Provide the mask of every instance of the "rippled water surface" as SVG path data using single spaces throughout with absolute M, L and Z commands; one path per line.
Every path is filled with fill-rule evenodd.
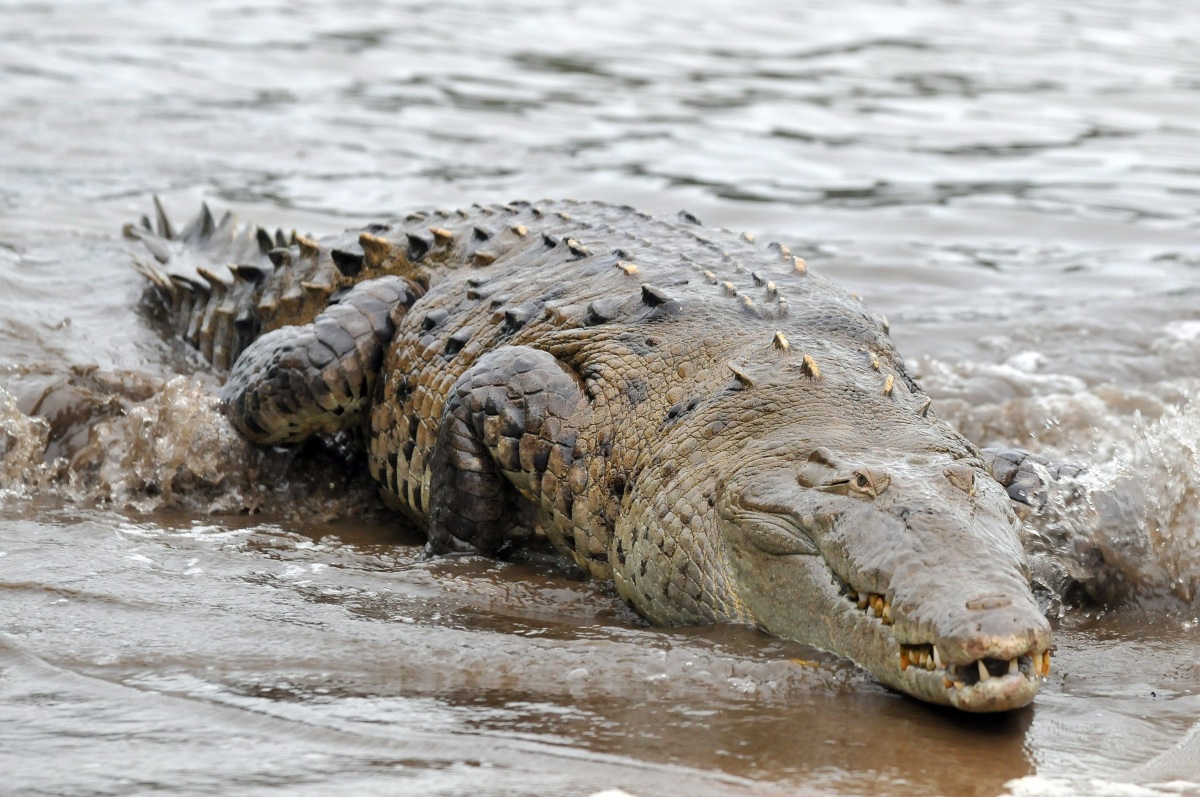
M 0 3 L 0 771 L 9 794 L 631 794 L 896 795 L 1175 794 L 1200 792 L 1200 408 L 1200 54 L 1200 7 L 1163 0 L 1043 2 L 656 3 L 325 3 L 265 0 L 184 4 L 150 1 Z M 155 192 L 180 216 L 204 201 L 264 223 L 324 233 L 420 207 L 560 196 L 617 201 L 779 239 L 880 311 L 941 412 L 979 444 L 1019 445 L 1090 465 L 1085 493 L 1030 526 L 1030 551 L 1056 627 L 1055 668 L 1033 708 L 1002 717 L 956 717 L 887 692 L 846 661 L 744 628 L 647 629 L 605 585 L 577 581 L 545 562 L 419 561 L 420 538 L 389 516 L 333 451 L 257 454 L 215 421 L 212 374 L 162 331 L 129 264 L 119 226 L 146 211 Z

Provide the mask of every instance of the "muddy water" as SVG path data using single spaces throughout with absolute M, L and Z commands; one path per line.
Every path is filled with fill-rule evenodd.
M 1197 9 L 1165 1 L 1012 3 L 861 0 L 806 9 L 785 3 L 326 3 L 247 0 L 191 4 L 97 1 L 0 5 L 0 740 L 4 792 L 19 794 L 671 794 L 1174 794 L 1200 791 L 1200 531 L 1200 373 L 1200 63 Z M 998 718 L 958 718 L 886 692 L 845 661 L 746 629 L 659 630 L 642 626 L 604 585 L 576 581 L 544 562 L 418 561 L 419 539 L 380 509 L 341 451 L 257 452 L 242 445 L 211 410 L 212 376 L 163 332 L 128 265 L 118 226 L 145 211 L 155 191 L 180 215 L 203 199 L 260 221 L 323 233 L 416 207 L 562 195 L 624 202 L 780 239 L 883 312 L 940 411 L 981 444 L 1021 445 L 1092 464 L 1082 493 L 1060 496 L 1029 533 L 1034 565 L 1056 628 L 1055 668 L 1033 708 Z

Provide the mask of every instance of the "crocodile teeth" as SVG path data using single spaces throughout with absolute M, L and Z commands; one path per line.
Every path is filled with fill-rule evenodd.
M 1017 673 L 1019 669 L 1018 660 L 1014 658 L 1009 661 L 1008 674 L 1013 675 Z
M 991 676 L 982 660 L 978 660 L 977 664 L 979 676 L 979 681 L 982 682 L 989 680 Z
M 933 660 L 937 668 L 938 669 L 942 669 L 943 665 L 939 655 L 936 645 L 932 647 Z

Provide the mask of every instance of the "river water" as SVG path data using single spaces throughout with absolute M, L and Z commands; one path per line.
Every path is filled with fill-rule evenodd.
M 1154 795 L 1200 792 L 1200 407 L 1200 9 L 1192 2 L 859 0 L 803 7 L 778 1 L 426 3 L 281 0 L 14 2 L 0 2 L 0 775 L 4 794 L 823 795 Z M 545 562 L 419 561 L 419 537 L 383 511 L 338 451 L 253 452 L 212 411 L 213 376 L 162 329 L 129 265 L 119 226 L 147 211 L 154 192 L 180 217 L 203 201 L 264 223 L 322 234 L 417 208 L 554 196 L 609 200 L 671 215 L 684 206 L 706 222 L 780 240 L 888 316 L 893 336 L 944 415 L 980 444 L 1019 445 L 1090 465 L 1082 494 L 1030 525 L 1030 550 L 1055 631 L 1054 670 L 1032 708 L 1001 717 L 958 717 L 891 694 L 840 659 L 744 628 L 648 629 L 602 584 L 579 582 Z

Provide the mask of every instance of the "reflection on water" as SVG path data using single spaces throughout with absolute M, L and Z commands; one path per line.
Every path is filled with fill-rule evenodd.
M 0 594 L 0 761 L 11 787 L 30 793 L 228 792 L 584 795 L 618 787 L 630 794 L 1108 794 L 1197 773 L 1200 660 L 1197 417 L 1200 233 L 1195 22 L 1170 3 L 851 2 L 812 9 L 772 3 L 438 5 L 227 0 L 191 6 L 68 1 L 0 9 L 0 136 Z M 213 378 L 147 311 L 117 233 L 154 191 L 181 213 L 203 198 L 265 223 L 321 233 L 421 206 L 569 196 L 629 203 L 669 215 L 684 206 L 707 222 L 779 239 L 882 312 L 940 411 L 979 444 L 1021 445 L 1089 465 L 1083 492 L 1063 492 L 1029 529 L 1035 576 L 1055 591 L 1056 667 L 1033 709 L 1002 718 L 960 718 L 888 693 L 844 661 L 743 628 L 652 630 L 626 611 L 606 585 L 581 582 L 543 562 L 417 561 L 420 538 L 379 507 L 344 450 L 259 451 L 244 445 L 212 409 Z

